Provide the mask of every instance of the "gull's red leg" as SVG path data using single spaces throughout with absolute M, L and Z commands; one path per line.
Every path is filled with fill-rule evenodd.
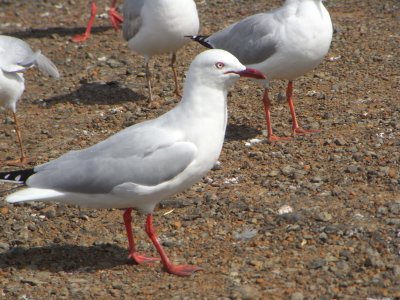
M 132 210 L 132 208 L 127 208 L 129 209 L 126 209 L 123 215 L 124 222 L 126 230 L 128 240 L 129 248 L 129 253 L 128 258 L 132 258 L 137 264 L 148 263 L 159 260 L 159 258 L 149 257 L 139 254 L 136 250 L 134 241 L 133 236 L 131 224 L 132 220 L 131 214 Z
M 27 164 L 28 160 L 24 150 L 21 136 L 21 132 L 20 132 L 18 120 L 15 112 L 13 112 L 14 121 L 17 138 L 19 144 L 20 152 L 21 155 L 19 160 L 14 160 L 6 161 L 6 165 L 13 166 L 23 167 Z
M 88 39 L 90 35 L 91 31 L 91 29 L 95 20 L 96 15 L 97 11 L 97 7 L 95 1 L 92 1 L 91 6 L 91 15 L 87 25 L 87 27 L 83 35 L 75 35 L 72 39 L 73 42 L 82 42 Z
M 266 89 L 265 87 L 263 99 L 265 115 L 266 115 L 267 135 L 269 141 L 271 142 L 288 139 L 287 137 L 279 137 L 273 134 L 273 132 L 271 122 L 270 110 L 271 102 L 269 96 L 267 87 Z
M 112 0 L 111 6 L 109 12 L 109 17 L 112 25 L 116 32 L 117 31 L 121 28 L 122 21 L 123 23 L 123 18 L 116 10 L 116 4 L 117 0 Z
M 296 136 L 294 135 L 299 134 L 316 133 L 320 131 L 316 130 L 306 130 L 302 128 L 299 127 L 295 111 L 293 99 L 293 82 L 289 81 L 286 92 L 287 101 L 289 106 L 292 119 L 292 136 Z
M 171 274 L 182 276 L 188 276 L 197 271 L 203 270 L 200 267 L 191 265 L 173 265 L 170 261 L 165 252 L 162 246 L 159 242 L 154 230 L 153 225 L 153 214 L 148 214 L 146 221 L 146 226 L 145 228 L 146 232 L 156 248 L 161 258 L 163 264 L 166 270 Z
M 179 90 L 178 78 L 176 69 L 175 65 L 176 61 L 176 53 L 173 53 L 172 55 L 171 62 L 170 66 L 171 66 L 173 72 L 175 85 L 175 90 L 174 92 L 177 97 L 181 97 Z
M 153 97 L 151 81 L 151 74 L 149 64 L 149 59 L 147 58 L 145 58 L 146 70 L 146 77 L 148 89 L 149 95 L 149 102 L 153 102 Z

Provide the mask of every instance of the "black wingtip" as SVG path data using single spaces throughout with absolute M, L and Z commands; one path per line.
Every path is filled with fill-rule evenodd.
M 196 35 L 194 36 L 185 36 L 201 44 L 201 45 L 210 49 L 211 49 L 215 48 L 208 42 L 205 40 L 210 36 L 206 36 Z
M 0 172 L 0 181 L 10 182 L 19 183 L 25 183 L 29 177 L 35 173 L 34 169 L 32 168 L 30 169 L 21 170 L 5 172 Z

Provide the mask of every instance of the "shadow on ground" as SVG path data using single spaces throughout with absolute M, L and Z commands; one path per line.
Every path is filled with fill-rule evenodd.
M 225 138 L 226 141 L 237 141 L 246 140 L 254 138 L 261 133 L 260 132 L 260 131 L 253 127 L 252 127 L 245 125 L 228 124 L 227 126 Z
M 97 270 L 108 269 L 131 262 L 127 257 L 127 250 L 118 246 L 109 244 L 99 244 L 101 245 L 86 246 L 64 245 L 55 245 L 31 248 L 15 247 L 6 252 L 0 254 L 0 269 L 11 267 L 19 269 L 45 270 L 53 272 L 66 271 L 92 272 Z
M 8 32 L 6 34 L 22 39 L 33 38 L 42 38 L 49 37 L 55 34 L 63 37 L 68 36 L 72 37 L 74 35 L 79 34 L 83 34 L 86 29 L 85 27 L 76 27 L 72 28 L 58 27 L 51 27 L 49 28 L 31 29 L 22 31 Z M 97 26 L 93 27 L 91 33 L 94 34 L 102 33 L 106 31 L 111 29 L 111 26 Z
M 81 104 L 85 105 L 102 104 L 110 104 L 108 105 L 130 102 L 139 101 L 147 98 L 143 95 L 137 93 L 126 87 L 123 87 L 118 84 L 118 82 L 113 81 L 104 83 L 93 82 L 95 83 L 84 83 L 75 91 L 71 93 L 57 96 L 50 98 L 44 100 L 48 106 L 54 105 L 60 103 L 66 103 L 68 102 Z

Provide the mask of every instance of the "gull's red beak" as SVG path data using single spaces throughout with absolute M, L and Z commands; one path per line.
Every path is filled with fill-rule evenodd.
M 232 73 L 240 75 L 241 77 L 245 77 L 257 79 L 266 79 L 266 76 L 262 73 L 259 71 L 255 69 L 249 68 L 244 69 L 246 70 L 235 72 L 237 71 L 230 71 L 225 73 Z

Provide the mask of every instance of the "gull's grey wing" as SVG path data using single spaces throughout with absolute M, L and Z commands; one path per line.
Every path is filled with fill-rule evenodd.
M 275 18 L 274 13 L 275 9 L 269 12 L 253 15 L 242 20 L 216 33 L 204 40 L 214 48 L 223 49 L 230 52 L 238 58 L 240 62 L 246 65 L 257 64 L 267 59 L 276 52 L 277 42 L 274 37 L 274 33 L 279 27 L 279 21 Z
M 142 23 L 141 12 L 142 8 L 144 4 L 145 0 L 125 0 L 123 6 L 123 15 L 124 19 L 123 24 L 123 35 L 124 39 L 128 41 L 136 35 L 140 28 Z
M 15 72 L 20 72 L 34 65 L 35 65 L 43 72 L 48 74 L 53 77 L 57 78 L 59 77 L 59 73 L 56 67 L 46 56 L 42 55 L 40 51 L 33 52 L 29 45 L 22 40 L 9 36 L 0 35 L 0 67 L 3 71 L 12 73 Z
M 34 62 L 33 63 L 38 67 L 41 72 L 46 73 L 51 76 L 55 78 L 59 78 L 60 76 L 57 68 L 52 61 L 38 51 L 39 52 Z
M 126 129 L 98 144 L 83 150 L 70 152 L 55 160 L 35 168 L 35 174 L 28 178 L 27 186 L 63 191 L 83 193 L 108 193 L 116 186 L 126 182 L 130 182 L 142 185 L 153 186 L 172 179 L 184 170 L 193 160 L 197 152 L 197 148 L 193 143 L 184 141 L 179 134 L 150 126 L 146 126 L 146 122 Z
M 32 50 L 28 44 L 21 40 L 13 37 L 8 36 L 0 35 L 0 67 L 3 71 L 8 72 L 17 72 L 22 71 L 29 67 L 28 62 L 30 58 L 35 59 L 36 55 Z

